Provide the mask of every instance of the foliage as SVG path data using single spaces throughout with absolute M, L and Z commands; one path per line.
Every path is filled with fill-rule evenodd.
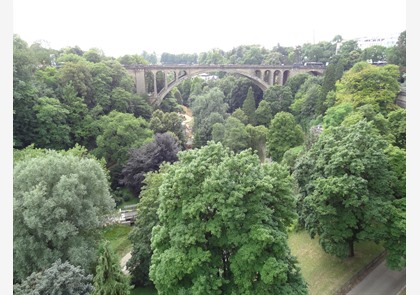
M 377 236 L 387 214 L 385 209 L 392 201 L 391 185 L 395 179 L 394 175 L 390 169 L 384 150 L 387 144 L 366 121 L 361 121 L 349 127 L 332 127 L 322 134 L 305 156 L 301 157 L 296 169 L 295 176 L 299 184 L 301 195 L 299 207 L 300 220 L 304 220 L 305 227 L 312 238 L 319 234 L 320 243 L 324 251 L 339 257 L 354 256 L 354 242 L 362 240 L 372 240 L 377 241 Z
M 60 103 L 58 99 L 45 97 L 41 97 L 33 108 L 36 115 L 37 122 L 35 129 L 36 136 L 34 143 L 38 146 L 44 148 L 61 149 L 65 149 L 69 147 L 71 143 L 70 140 L 70 127 L 67 123 L 67 116 L 69 115 L 69 111 Z
M 256 109 L 256 104 L 253 89 L 252 91 L 252 87 L 250 87 L 249 86 L 248 91 L 246 98 L 243 103 L 242 108 L 242 109 L 247 117 L 248 117 L 248 120 L 249 124 L 254 125 L 256 125 L 256 117 L 255 113 Z
M 264 126 L 261 125 L 257 126 L 253 126 L 249 124 L 246 127 L 246 131 L 248 134 L 248 147 L 249 147 L 254 151 L 256 151 L 259 157 L 261 162 L 264 162 L 266 157 L 266 145 L 268 129 Z
M 28 44 L 17 35 L 13 35 L 13 40 L 13 143 L 15 148 L 22 148 L 32 143 L 36 136 L 33 126 L 36 126 L 36 117 L 33 108 L 35 106 L 37 97 L 37 89 L 34 83 L 33 74 L 35 70 L 34 59 L 28 47 Z
M 158 211 L 159 224 L 154 227 L 152 233 L 152 247 L 153 253 L 150 269 L 150 276 L 160 294 L 307 294 L 306 286 L 300 274 L 296 259 L 291 255 L 287 243 L 287 227 L 293 222 L 295 215 L 292 210 L 294 202 L 290 189 L 290 179 L 286 170 L 277 164 L 260 164 L 258 157 L 249 151 L 234 154 L 220 144 L 210 143 L 202 148 L 180 153 L 179 161 L 168 167 L 159 190 L 160 204 Z
M 169 131 L 176 135 L 179 141 L 185 144 L 184 128 L 182 124 L 182 119 L 177 113 L 173 112 L 165 113 L 162 110 L 158 109 L 153 112 L 150 122 L 150 128 L 156 133 L 164 133 Z
M 207 141 L 211 140 L 212 126 L 216 123 L 223 123 L 227 108 L 227 104 L 223 102 L 224 97 L 223 93 L 220 89 L 216 88 L 212 88 L 205 93 L 196 97 L 192 104 L 192 110 L 194 117 L 194 123 L 193 127 L 194 137 L 194 146 L 199 147 L 206 144 Z
M 290 174 L 292 175 L 295 169 L 296 162 L 299 157 L 304 151 L 304 146 L 300 145 L 301 146 L 298 146 L 291 148 L 285 152 L 282 159 L 281 164 L 285 165 L 288 169 Z
M 286 86 L 275 85 L 268 88 L 264 94 L 263 99 L 268 102 L 271 109 L 272 117 L 276 114 L 281 111 L 290 112 L 290 107 L 293 102 L 294 97 L 290 87 Z
M 366 62 L 359 62 L 343 75 L 342 79 L 336 84 L 337 88 L 337 102 L 351 102 L 354 108 L 367 104 L 372 104 L 376 111 L 381 111 L 385 116 L 386 112 L 396 109 L 395 100 L 397 94 L 400 90 L 400 86 L 398 82 L 399 73 L 397 65 L 387 65 L 382 67 L 378 67 L 371 65 Z
M 335 127 L 339 126 L 349 114 L 353 111 L 353 107 L 351 103 L 342 103 L 337 105 L 327 109 L 327 110 L 324 117 L 323 118 L 323 126 L 324 128 Z
M 304 135 L 301 127 L 296 123 L 294 118 L 292 114 L 284 112 L 278 112 L 275 116 L 271 122 L 267 135 L 268 147 L 270 155 L 274 161 L 280 162 L 282 158 L 284 153 L 290 148 L 297 146 L 303 143 Z
M 259 105 L 255 112 L 255 115 L 256 125 L 262 125 L 266 127 L 268 127 L 273 117 L 271 108 L 268 102 L 264 100 L 262 100 Z
M 222 140 L 223 145 L 229 148 L 235 152 L 239 152 L 247 148 L 248 146 L 249 135 L 245 129 L 245 125 L 239 120 L 231 116 L 226 120 L 225 124 L 223 142 Z
M 138 148 L 149 141 L 152 136 L 152 132 L 149 128 L 149 123 L 142 118 L 135 118 L 132 114 L 122 113 L 113 110 L 109 115 L 102 116 L 98 121 L 94 122 L 95 127 L 98 129 L 96 139 L 97 147 L 92 151 L 95 156 L 99 158 L 105 158 L 107 162 L 107 167 L 117 164 L 121 165 L 126 162 L 128 155 L 127 151 L 131 148 Z
M 150 172 L 145 175 L 144 184 L 140 194 L 140 201 L 138 207 L 137 216 L 134 227 L 129 236 L 130 241 L 132 242 L 133 248 L 131 253 L 132 255 L 127 264 L 127 268 L 132 275 L 133 283 L 137 286 L 147 286 L 152 284 L 149 277 L 149 270 L 152 253 L 151 244 L 152 228 L 158 224 L 157 210 L 160 203 L 159 188 L 163 180 L 164 167 L 158 172 Z
M 59 259 L 48 268 L 37 273 L 34 272 L 19 284 L 15 284 L 13 287 L 13 294 L 18 295 L 37 295 L 41 294 L 58 295 L 89 295 L 93 289 L 92 282 L 92 275 L 85 275 L 84 270 L 69 263 L 68 261 L 63 262 Z
M 111 249 L 107 240 L 101 244 L 99 251 L 98 258 L 98 263 L 96 267 L 96 273 L 94 279 L 94 290 L 92 295 L 130 295 L 130 290 L 133 288 L 130 285 L 130 278 L 123 273 L 120 267 L 120 265 L 117 257 Z
M 394 136 L 395 140 L 395 145 L 401 148 L 405 149 L 406 147 L 406 110 L 401 108 L 400 108 L 396 110 L 389 113 L 388 112 L 387 119 L 390 131 L 390 133 Z
M 247 125 L 248 123 L 248 118 L 244 111 L 240 108 L 238 108 L 230 115 L 235 118 L 236 118 L 241 121 L 244 125 Z
M 179 146 L 172 133 L 167 132 L 163 134 L 159 133 L 155 135 L 154 140 L 144 145 L 138 149 L 132 149 L 128 151 L 129 157 L 122 169 L 122 178 L 120 182 L 127 187 L 137 196 L 140 192 L 144 178 L 146 173 L 152 171 L 157 171 L 163 162 L 172 163 L 177 161 L 177 154 L 179 150 Z
M 298 91 L 295 96 L 295 100 L 290 107 L 297 120 L 304 128 L 306 130 L 311 126 L 311 120 L 322 114 L 322 108 L 323 101 L 322 90 L 322 80 L 318 77 L 310 77 L 301 85 Z
M 116 205 L 109 194 L 109 186 L 106 175 L 96 160 L 69 155 L 63 155 L 53 151 L 48 151 L 45 156 L 27 159 L 20 161 L 14 166 L 13 183 L 13 242 L 14 278 L 20 281 L 31 273 L 42 270 L 58 259 L 68 260 L 71 264 L 82 267 L 85 271 L 90 272 L 95 260 L 95 252 L 98 235 L 97 228 L 101 226 L 105 216 Z

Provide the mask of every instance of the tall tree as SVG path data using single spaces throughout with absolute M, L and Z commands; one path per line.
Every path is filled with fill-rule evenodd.
M 98 235 L 98 229 L 102 224 L 105 217 L 115 205 L 109 193 L 109 185 L 106 174 L 101 166 L 96 160 L 82 157 L 60 154 L 54 151 L 48 151 L 46 155 L 28 159 L 17 162 L 14 168 L 13 181 L 13 241 L 14 245 L 13 250 L 14 276 L 15 280 L 22 280 L 33 272 L 41 271 L 60 258 L 76 266 L 80 266 L 89 273 L 96 259 L 96 251 Z
M 34 59 L 29 50 L 28 44 L 17 35 L 13 35 L 13 40 L 13 139 L 15 148 L 16 147 L 22 148 L 32 144 L 36 136 L 33 126 L 36 126 L 36 116 L 33 107 L 35 106 L 38 95 L 33 80 L 33 76 L 36 66 Z
M 160 294 L 307 294 L 307 289 L 302 277 L 295 257 L 291 255 L 287 242 L 287 227 L 293 222 L 295 215 L 293 210 L 294 200 L 290 189 L 291 181 L 286 170 L 278 164 L 261 164 L 257 156 L 248 151 L 235 154 L 219 144 L 211 143 L 205 147 L 180 153 L 180 160 L 169 167 L 163 177 L 163 182 L 159 189 L 160 205 L 158 210 L 159 224 L 154 227 L 151 240 L 153 252 L 150 269 L 150 276 Z
M 302 129 L 296 122 L 292 114 L 284 112 L 281 112 L 276 114 L 270 124 L 267 136 L 268 145 L 269 153 L 274 161 L 281 161 L 283 155 L 287 150 L 291 148 L 299 145 L 303 143 L 303 133 Z
M 400 90 L 400 86 L 398 82 L 399 74 L 398 67 L 395 65 L 387 65 L 382 67 L 378 67 L 371 65 L 366 62 L 359 62 L 353 66 L 350 70 L 346 72 L 337 84 L 337 102 L 351 102 L 355 108 L 366 104 L 372 104 L 377 111 L 381 111 L 384 115 L 388 112 L 396 109 L 395 100 L 397 94 Z
M 230 116 L 225 123 L 224 136 L 222 141 L 223 145 L 229 148 L 235 152 L 240 152 L 248 147 L 249 135 L 245 130 L 245 126 L 240 120 Z
M 216 123 L 223 123 L 227 108 L 227 104 L 224 103 L 224 95 L 222 91 L 216 87 L 209 90 L 205 93 L 196 97 L 192 104 L 192 110 L 194 117 L 194 123 L 193 127 L 194 137 L 194 146 L 199 147 L 206 144 L 207 141 L 211 140 L 212 126 Z
M 109 241 L 106 241 L 101 244 L 99 251 L 98 259 L 98 263 L 96 267 L 96 273 L 94 279 L 94 290 L 91 295 L 130 295 L 132 287 L 130 285 L 130 278 L 123 273 L 121 269 L 120 264 L 117 257 L 110 247 L 109 245 Z
M 256 117 L 255 113 L 256 109 L 256 104 L 253 89 L 252 91 L 252 87 L 250 87 L 249 86 L 248 91 L 246 98 L 243 103 L 242 108 L 242 109 L 247 116 L 248 118 L 249 123 L 252 125 L 256 125 Z
M 70 137 L 71 127 L 67 124 L 69 112 L 60 102 L 58 99 L 46 97 L 40 97 L 37 104 L 33 107 L 36 114 L 37 122 L 35 129 L 37 136 L 34 142 L 38 147 L 56 149 L 66 149 L 71 145 L 71 141 Z
M 341 257 L 354 257 L 354 242 L 365 240 L 379 241 L 379 236 L 385 232 L 384 224 L 387 219 L 387 208 L 393 204 L 392 184 L 395 180 L 395 175 L 390 168 L 384 150 L 387 144 L 366 121 L 361 121 L 349 127 L 343 126 L 332 128 L 323 133 L 308 152 L 306 156 L 301 158 L 297 167 L 295 176 L 299 183 L 302 196 L 300 203 L 301 217 L 304 221 L 305 227 L 313 239 L 318 234 L 321 247 L 328 253 Z M 393 242 L 401 242 L 400 237 L 394 237 Z
M 268 127 L 273 117 L 271 108 L 268 102 L 264 100 L 262 100 L 258 106 L 258 107 L 255 112 L 256 125 L 262 125 L 266 127 Z

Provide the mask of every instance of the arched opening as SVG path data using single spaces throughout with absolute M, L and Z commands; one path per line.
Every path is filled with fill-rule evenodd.
M 273 75 L 273 85 L 281 85 L 281 72 L 280 70 L 276 70 Z
M 262 74 L 260 70 L 256 70 L 255 73 L 256 77 L 260 78 L 261 79 Z
M 271 72 L 270 70 L 266 70 L 264 73 L 264 76 L 263 81 L 270 85 L 272 84 L 270 82 L 271 78 Z
M 284 85 L 287 81 L 290 76 L 290 72 L 289 70 L 285 70 L 283 73 L 283 78 L 282 85 Z

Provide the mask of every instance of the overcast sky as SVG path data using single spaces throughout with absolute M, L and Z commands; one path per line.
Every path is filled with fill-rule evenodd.
M 53 49 L 60 49 L 67 46 L 79 46 L 83 51 L 94 47 L 102 49 L 107 56 L 119 57 L 125 54 L 135 54 L 143 51 L 160 53 L 164 52 L 177 53 L 197 53 L 217 48 L 228 50 L 240 45 L 258 44 L 270 49 L 278 43 L 283 46 L 293 46 L 322 41 L 331 41 L 338 33 L 345 39 L 375 35 L 398 34 L 406 29 L 406 0 L 354 0 L 350 1 L 328 0 L 269 0 L 247 1 L 217 0 L 206 1 L 180 0 L 151 0 L 147 1 L 133 0 L 108 1 L 100 0 L 77 0 L 69 1 L 45 0 L 13 0 L 13 31 L 30 44 L 38 40 L 46 40 Z

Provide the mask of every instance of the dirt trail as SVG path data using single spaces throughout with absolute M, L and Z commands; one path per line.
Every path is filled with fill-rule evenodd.
M 193 120 L 192 113 L 191 109 L 185 106 L 182 106 L 183 110 L 184 110 L 184 114 L 181 114 L 179 115 L 183 117 L 183 124 L 185 127 L 187 147 L 190 148 L 192 147 L 193 137 L 192 130 Z

